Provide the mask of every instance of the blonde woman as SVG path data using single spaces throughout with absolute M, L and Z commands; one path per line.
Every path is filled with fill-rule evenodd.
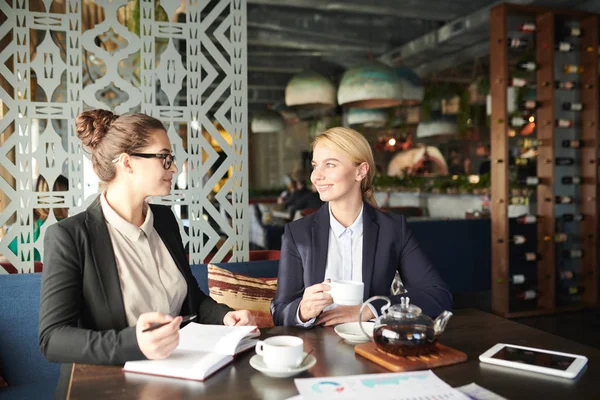
M 391 297 L 393 303 L 400 303 L 400 297 L 406 296 L 432 318 L 452 307 L 452 295 L 412 235 L 404 217 L 379 210 L 373 195 L 372 183 L 375 167 L 370 145 L 360 133 L 348 128 L 337 127 L 328 130 L 314 140 L 311 180 L 325 204 L 315 213 L 286 225 L 282 243 L 277 292 L 271 304 L 271 310 L 275 324 L 308 327 L 315 325 L 333 325 L 357 320 L 360 306 L 334 306 L 327 282 L 331 279 L 355 280 L 364 282 L 364 300 L 375 295 L 390 295 L 390 288 L 397 270 L 407 292 L 401 295 Z M 369 319 L 374 316 L 372 310 L 366 310 L 362 318 Z

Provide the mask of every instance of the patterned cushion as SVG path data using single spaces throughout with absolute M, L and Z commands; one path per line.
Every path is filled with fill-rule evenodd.
M 1 375 L 0 376 L 0 388 L 7 387 L 8 385 L 7 383 Z
M 236 274 L 209 263 L 208 268 L 208 284 L 211 297 L 217 302 L 225 304 L 236 310 L 244 309 L 249 311 L 255 318 L 259 328 L 273 327 L 274 326 L 270 310 L 270 303 L 275 294 L 277 285 L 277 278 L 255 278 L 240 274 Z

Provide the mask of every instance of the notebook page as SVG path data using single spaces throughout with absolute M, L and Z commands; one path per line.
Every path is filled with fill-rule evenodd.
M 195 380 L 203 380 L 217 370 L 231 361 L 234 357 L 227 355 L 177 349 L 166 359 L 158 360 L 150 360 L 130 361 L 125 364 L 124 369 L 126 371 Z
M 211 352 L 215 352 L 223 354 L 232 355 L 236 354 L 236 348 L 241 340 L 247 336 L 254 336 L 250 333 L 257 327 L 251 326 L 238 326 L 208 325 L 191 323 L 180 330 L 180 340 L 177 349 L 184 350 Z

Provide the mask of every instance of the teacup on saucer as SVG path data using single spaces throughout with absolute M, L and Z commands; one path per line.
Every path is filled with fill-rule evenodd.
M 348 343 L 353 344 L 367 343 L 367 342 L 371 341 L 373 335 L 373 331 L 375 323 L 373 322 L 363 322 L 362 324 L 365 331 L 370 335 L 366 337 L 360 328 L 359 322 L 351 322 L 338 325 L 333 330 Z
M 302 363 L 302 364 L 297 367 L 291 368 L 285 368 L 275 369 L 267 366 L 263 361 L 263 357 L 257 354 L 250 358 L 250 365 L 255 369 L 259 371 L 268 376 L 276 378 L 285 378 L 294 376 L 311 368 L 316 364 L 316 360 L 315 356 L 311 354 L 307 356 L 307 352 L 304 352 L 304 357 L 306 357 Z

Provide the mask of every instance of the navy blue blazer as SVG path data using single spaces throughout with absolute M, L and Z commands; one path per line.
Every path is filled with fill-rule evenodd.
M 448 288 L 414 238 L 404 217 L 400 215 L 384 212 L 365 202 L 363 212 L 363 250 L 362 273 L 364 285 L 364 300 L 376 295 L 389 296 L 393 304 L 399 303 L 401 297 L 409 297 L 411 303 L 420 307 L 426 315 L 435 317 L 443 311 L 452 309 L 452 297 Z M 305 288 L 324 281 L 328 250 L 330 219 L 327 203 L 315 213 L 286 225 L 284 230 L 278 274 L 278 282 L 276 294 L 271 303 L 271 311 L 275 325 L 297 325 L 296 315 Z M 408 293 L 390 297 L 390 288 L 397 269 Z

